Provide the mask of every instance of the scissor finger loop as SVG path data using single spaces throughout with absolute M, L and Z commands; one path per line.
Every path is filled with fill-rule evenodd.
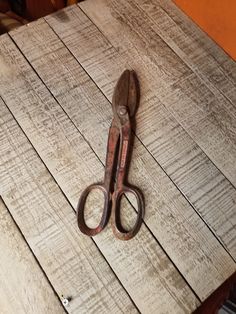
M 126 187 L 128 186 L 124 187 L 120 190 L 114 192 L 112 196 L 112 204 L 111 223 L 113 232 L 115 236 L 121 240 L 128 240 L 134 237 L 138 232 L 141 226 L 144 214 L 144 202 L 143 197 L 139 190 L 133 187 Z M 128 231 L 122 226 L 121 215 L 120 207 L 121 205 L 121 200 L 122 196 L 126 196 L 126 193 L 130 193 L 134 195 L 136 199 L 137 207 L 137 216 L 136 221 L 133 227 Z
M 94 236 L 102 231 L 105 227 L 109 219 L 110 215 L 110 205 L 111 197 L 107 190 L 103 185 L 104 184 L 93 184 L 89 186 L 82 192 L 82 193 L 79 200 L 77 208 L 77 221 L 79 229 L 85 234 L 89 236 Z M 102 216 L 99 225 L 95 228 L 89 228 L 85 222 L 84 214 L 86 201 L 89 195 L 89 193 L 93 190 L 100 190 L 103 192 L 104 196 L 104 206 Z

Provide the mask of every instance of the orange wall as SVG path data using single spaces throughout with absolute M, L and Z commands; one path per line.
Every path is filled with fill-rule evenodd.
M 213 39 L 236 61 L 236 0 L 172 0 L 189 16 Z

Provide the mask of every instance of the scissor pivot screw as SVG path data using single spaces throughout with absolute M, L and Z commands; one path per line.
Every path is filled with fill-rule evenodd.
M 125 106 L 120 106 L 119 111 L 119 115 L 124 116 L 127 112 L 127 107 Z

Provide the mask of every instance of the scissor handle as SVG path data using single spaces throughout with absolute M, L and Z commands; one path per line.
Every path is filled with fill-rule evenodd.
M 87 187 L 82 193 L 79 200 L 77 208 L 77 220 L 78 226 L 82 233 L 83 233 L 89 236 L 94 236 L 102 231 L 105 227 L 106 226 L 110 216 L 110 204 L 111 198 L 110 194 L 104 186 L 103 184 L 97 183 L 98 184 L 93 184 Z M 92 190 L 97 190 L 97 189 L 101 190 L 103 192 L 104 196 L 104 206 L 102 216 L 99 224 L 97 227 L 93 228 L 88 227 L 85 221 L 84 217 L 84 213 L 86 201 L 89 194 Z
M 134 237 L 140 229 L 144 215 L 144 201 L 142 193 L 135 187 L 127 186 L 123 186 L 120 190 L 115 190 L 112 196 L 112 205 L 111 222 L 114 235 L 121 240 L 128 240 Z M 131 193 L 136 197 L 137 205 L 137 218 L 135 224 L 131 230 L 127 231 L 122 227 L 120 213 L 121 198 L 126 192 Z

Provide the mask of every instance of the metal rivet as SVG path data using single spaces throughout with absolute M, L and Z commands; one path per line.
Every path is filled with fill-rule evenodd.
M 119 110 L 119 114 L 122 116 L 126 114 L 127 113 L 127 109 L 126 106 L 120 106 Z
M 62 300 L 62 304 L 65 306 L 68 306 L 69 302 L 69 300 L 65 298 Z

